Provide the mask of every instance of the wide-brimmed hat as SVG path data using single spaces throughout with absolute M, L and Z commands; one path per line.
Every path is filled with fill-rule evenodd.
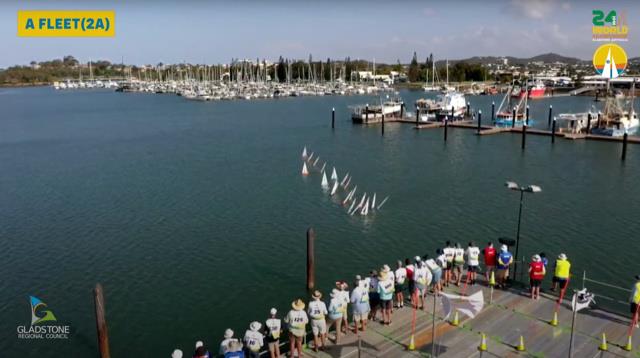
M 541 257 L 537 254 L 536 254 L 532 256 L 532 260 L 536 262 L 540 262 L 541 261 Z
M 359 274 L 355 276 L 355 279 L 358 281 L 362 280 L 361 274 L 360 276 Z
M 504 252 L 508 251 L 508 247 L 507 246 L 503 244 L 501 247 L 501 251 L 505 251 Z
M 202 341 L 198 341 L 195 343 L 195 347 L 196 349 L 203 346 L 204 345 Z
M 563 253 L 561 253 L 558 257 L 558 259 L 562 260 L 566 260 L 567 258 L 567 256 Z
M 415 258 L 414 258 L 416 262 L 417 262 L 421 261 L 421 257 L 419 256 L 415 256 Z
M 300 299 L 298 299 L 292 302 L 292 308 L 295 310 L 303 310 L 305 307 L 305 303 Z
M 182 358 L 183 356 L 183 352 L 179 349 L 175 349 L 171 355 L 171 358 Z
M 260 330 L 261 326 L 262 326 L 260 322 L 255 321 L 250 323 L 250 330 L 252 331 L 256 331 Z
M 233 330 L 229 329 L 226 329 L 224 334 L 224 338 L 227 339 L 228 339 L 232 338 L 234 334 Z
M 277 311 L 277 309 L 275 308 L 271 308 L 270 313 L 272 315 L 276 315 Z
M 379 273 L 378 278 L 380 280 L 386 280 L 387 276 L 388 276 L 388 272 L 383 270 Z
M 320 291 L 316 290 L 315 290 L 312 295 L 313 298 L 316 299 L 320 299 L 322 297 L 322 293 Z
M 386 264 L 382 267 L 381 271 L 387 273 L 391 271 L 390 267 Z

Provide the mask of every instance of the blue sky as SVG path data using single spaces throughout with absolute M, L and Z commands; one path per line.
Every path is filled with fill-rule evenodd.
M 455 59 L 473 56 L 507 55 L 525 57 L 549 52 L 589 59 L 598 44 L 591 41 L 591 11 L 603 7 L 626 11 L 630 22 L 629 42 L 623 44 L 630 58 L 640 56 L 640 1 L 523 0 L 435 1 L 372 0 L 366 1 L 331 0 L 325 1 L 255 1 L 247 0 L 225 1 L 79 1 L 7 1 L 0 3 L 0 67 L 58 58 L 70 53 L 82 61 L 101 59 L 135 64 L 188 62 L 209 64 L 227 62 L 232 58 L 264 58 L 274 60 L 280 55 L 293 58 L 307 58 L 310 52 L 316 58 L 363 58 L 380 62 L 409 62 L 414 49 L 422 60 L 432 52 L 437 59 Z M 116 13 L 116 38 L 19 38 L 16 34 L 17 11 L 21 9 L 114 9 Z

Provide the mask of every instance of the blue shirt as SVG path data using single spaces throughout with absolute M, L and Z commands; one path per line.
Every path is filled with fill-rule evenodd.
M 505 252 L 504 251 L 499 254 L 499 260 L 500 260 L 505 264 L 503 265 L 502 266 L 498 260 L 498 269 L 507 269 L 509 265 L 509 261 L 512 259 L 512 255 L 509 251 Z

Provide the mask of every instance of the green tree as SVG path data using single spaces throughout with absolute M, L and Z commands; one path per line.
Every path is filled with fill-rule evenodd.
M 412 60 L 409 66 L 408 75 L 408 80 L 411 82 L 415 82 L 418 80 L 419 76 L 419 67 L 417 59 L 417 55 L 416 52 L 414 52 Z

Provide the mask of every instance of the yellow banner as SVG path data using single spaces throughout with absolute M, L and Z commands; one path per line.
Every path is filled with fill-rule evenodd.
M 17 28 L 18 36 L 23 37 L 115 37 L 115 11 L 109 10 L 90 11 L 70 10 L 18 10 Z

